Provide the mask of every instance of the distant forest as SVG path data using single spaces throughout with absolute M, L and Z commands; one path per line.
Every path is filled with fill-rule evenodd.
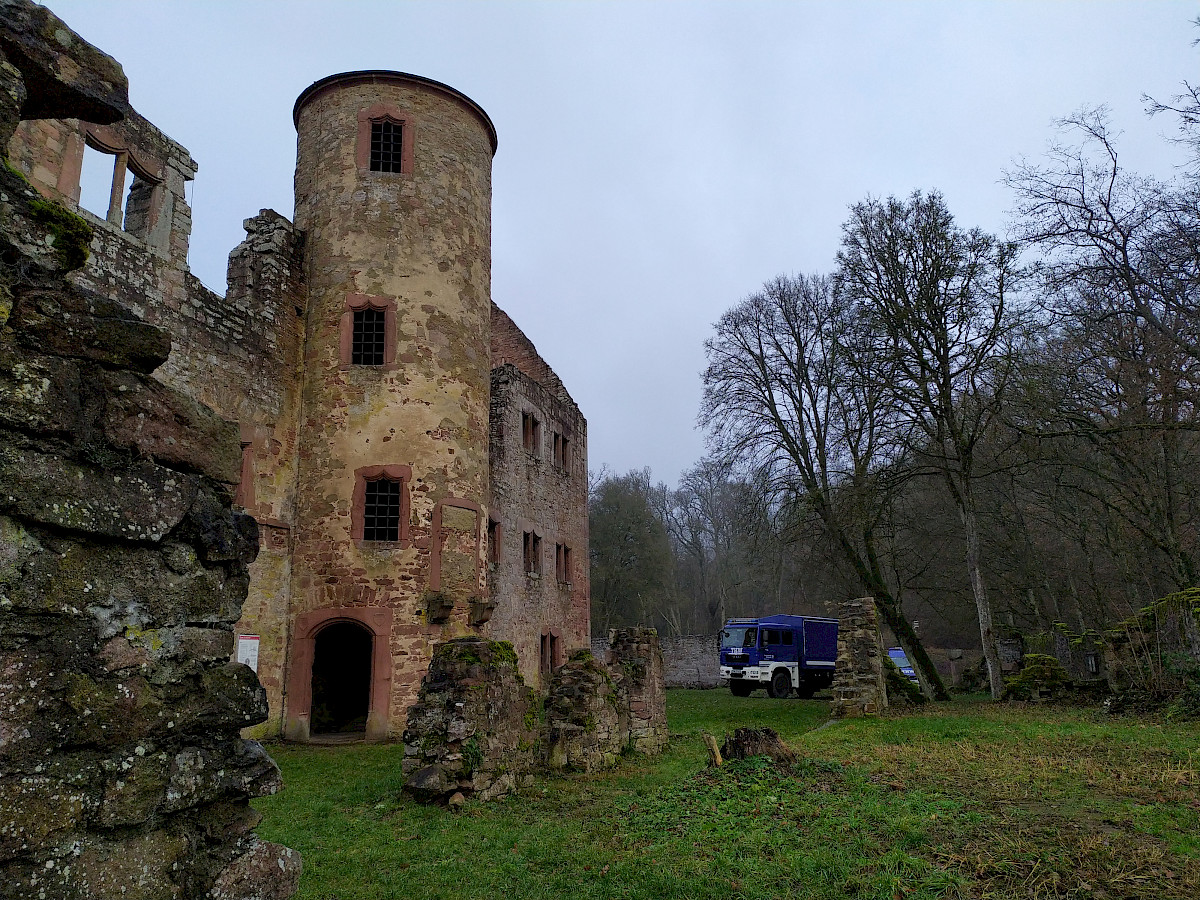
M 635 621 L 657 626 L 663 634 L 715 633 L 726 617 L 781 612 L 836 615 L 836 601 L 850 595 L 874 595 L 890 624 L 913 625 L 926 645 L 984 649 L 1006 629 L 1040 633 L 1058 622 L 1080 631 L 1111 625 L 1169 592 L 1197 584 L 1200 505 L 1200 88 L 1186 83 L 1178 97 L 1146 105 L 1187 151 L 1189 166 L 1165 181 L 1125 169 L 1103 107 L 1066 118 L 1046 156 L 1003 173 L 1015 201 L 1013 233 L 1003 238 L 961 225 L 934 189 L 901 198 L 868 198 L 851 207 L 830 272 L 776 277 L 724 313 L 708 341 L 701 422 L 710 451 L 673 486 L 653 482 L 649 471 L 592 473 L 590 498 L 593 631 Z

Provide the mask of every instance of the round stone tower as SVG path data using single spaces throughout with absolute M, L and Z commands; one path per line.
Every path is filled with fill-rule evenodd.
M 491 161 L 496 148 L 496 132 L 487 114 L 464 94 L 428 78 L 390 71 L 361 71 L 330 76 L 305 89 L 294 106 L 298 150 L 295 180 L 295 225 L 305 233 L 306 329 L 292 571 L 292 640 L 286 718 L 288 735 L 301 739 L 339 725 L 317 720 L 328 713 L 327 681 L 366 651 L 370 653 L 366 721 L 368 738 L 400 733 L 436 641 L 470 630 L 474 606 L 483 603 L 489 462 Z M 362 685 L 336 688 L 360 698 Z

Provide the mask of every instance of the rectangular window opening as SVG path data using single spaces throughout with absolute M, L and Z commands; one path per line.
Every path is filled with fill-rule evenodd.
M 400 530 L 401 494 L 402 482 L 383 478 L 366 482 L 363 518 L 363 539 L 369 541 L 398 541 Z
M 121 216 L 124 210 L 124 202 L 132 176 L 126 165 L 127 154 L 107 153 L 85 143 L 80 179 L 79 206 L 101 219 L 112 221 L 115 215 L 117 219 L 114 224 L 122 226 Z
M 370 171 L 400 173 L 402 168 L 403 125 L 386 120 L 371 123 Z
M 534 456 L 540 458 L 541 454 L 541 423 L 532 413 L 522 413 L 522 443 L 525 450 Z
M 523 541 L 524 557 L 524 570 L 527 575 L 541 575 L 541 538 L 533 532 L 525 532 Z
M 385 354 L 386 314 L 384 310 L 369 308 L 353 311 L 353 327 L 351 361 L 354 365 L 380 366 L 384 364 Z
M 572 561 L 571 548 L 564 544 L 556 544 L 556 573 L 557 581 L 564 584 L 571 582 L 572 578 L 571 565 Z
M 500 539 L 501 529 L 499 525 L 495 520 L 489 519 L 487 535 L 487 543 L 488 561 L 491 566 L 498 566 L 501 560 L 501 556 Z

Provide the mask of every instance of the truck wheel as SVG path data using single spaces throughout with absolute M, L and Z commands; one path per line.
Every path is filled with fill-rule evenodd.
M 811 699 L 816 692 L 817 686 L 814 682 L 801 675 L 799 686 L 797 690 L 797 696 L 801 699 Z
M 734 696 L 741 697 L 748 697 L 751 693 L 753 689 L 753 685 L 745 682 L 737 681 L 730 681 L 730 688 L 731 692 Z
M 783 669 L 777 669 L 772 675 L 771 679 L 768 686 L 768 694 L 773 698 L 784 699 L 789 695 L 791 688 L 791 677 L 787 670 Z

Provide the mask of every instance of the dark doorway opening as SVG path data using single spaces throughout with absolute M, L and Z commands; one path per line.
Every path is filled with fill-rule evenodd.
M 338 622 L 325 628 L 316 636 L 312 669 L 312 699 L 310 724 L 311 734 L 349 734 L 365 732 L 370 698 L 373 638 L 370 632 L 356 623 Z

